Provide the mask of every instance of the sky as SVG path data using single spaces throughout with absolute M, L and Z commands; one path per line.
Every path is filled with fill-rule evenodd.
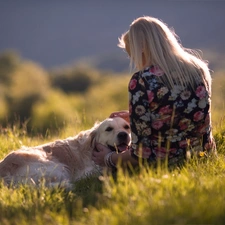
M 140 16 L 147 15 L 159 18 L 169 25 L 169 27 L 173 27 L 180 38 L 183 45 L 189 48 L 207 49 L 213 51 L 223 53 L 225 52 L 225 0 L 122 0 L 105 1 L 101 0 L 0 0 L 0 54 L 9 49 L 17 51 L 23 58 L 32 60 L 47 68 L 68 64 L 79 60 L 83 58 L 94 57 L 103 57 L 114 54 L 119 55 L 123 54 L 122 50 L 117 47 L 118 37 L 129 28 L 129 26 L 133 20 Z

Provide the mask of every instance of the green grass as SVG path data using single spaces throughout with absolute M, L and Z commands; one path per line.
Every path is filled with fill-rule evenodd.
M 77 183 L 71 191 L 56 188 L 52 189 L 46 188 L 44 185 L 38 188 L 26 186 L 21 186 L 17 188 L 8 188 L 0 183 L 0 225 L 25 225 L 29 224 L 68 225 L 78 224 L 80 225 L 89 224 L 94 225 L 127 224 L 131 225 L 148 224 L 225 224 L 225 133 L 225 122 L 214 130 L 214 134 L 217 144 L 219 156 L 200 160 L 193 159 L 182 168 L 169 171 L 163 167 L 153 171 L 150 167 L 142 167 L 139 172 L 128 173 L 119 169 L 117 176 L 115 177 L 105 175 L 101 177 L 88 177 Z M 30 146 L 45 143 L 55 137 L 28 137 L 26 133 L 17 129 L 11 130 L 3 130 L 0 134 L 0 140 L 1 158 L 7 154 L 10 150 L 16 149 L 22 145 L 26 145 Z M 61 133 L 67 135 L 66 130 Z

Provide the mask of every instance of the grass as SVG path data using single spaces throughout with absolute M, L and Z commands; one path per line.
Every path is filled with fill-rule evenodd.
M 218 126 L 214 131 L 214 135 L 217 143 L 218 151 L 218 156 L 206 159 L 199 160 L 193 159 L 182 168 L 169 171 L 163 167 L 156 170 L 142 166 L 139 172 L 128 173 L 119 169 L 116 178 L 110 175 L 104 175 L 101 177 L 88 177 L 78 182 L 71 191 L 56 188 L 50 189 L 45 187 L 44 184 L 38 188 L 26 186 L 21 186 L 17 188 L 8 188 L 0 183 L 0 225 L 25 225 L 29 224 L 68 225 L 77 225 L 92 224 L 92 225 L 139 224 L 225 224 L 225 157 L 225 124 L 223 120 L 223 125 Z M 55 138 L 53 137 L 28 137 L 26 133 L 17 129 L 12 130 L 8 129 L 1 132 L 0 137 L 1 158 L 7 154 L 10 150 L 16 149 L 22 145 L 35 145 L 40 144 Z M 63 135 L 68 134 L 64 130 Z

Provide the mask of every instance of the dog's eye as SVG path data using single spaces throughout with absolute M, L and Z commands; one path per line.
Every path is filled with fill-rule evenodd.
M 125 129 L 130 129 L 130 126 L 129 125 L 125 125 L 124 128 Z
M 107 127 L 105 131 L 109 131 L 108 132 L 113 130 L 113 128 L 111 127 Z

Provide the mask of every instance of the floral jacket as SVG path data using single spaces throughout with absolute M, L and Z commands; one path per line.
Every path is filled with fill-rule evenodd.
M 157 66 L 151 66 L 142 72 L 138 72 L 133 75 L 129 84 L 129 108 L 131 128 L 132 143 L 131 144 L 131 152 L 133 156 L 147 159 L 150 163 L 159 159 L 164 159 L 168 157 L 168 161 L 181 157 L 185 158 L 187 152 L 194 152 L 198 154 L 203 155 L 210 151 L 213 145 L 211 126 L 210 101 L 211 102 L 209 94 L 203 84 L 196 87 L 195 92 L 191 89 L 183 90 L 180 85 L 175 85 L 172 90 L 168 89 L 158 78 L 165 75 Z

